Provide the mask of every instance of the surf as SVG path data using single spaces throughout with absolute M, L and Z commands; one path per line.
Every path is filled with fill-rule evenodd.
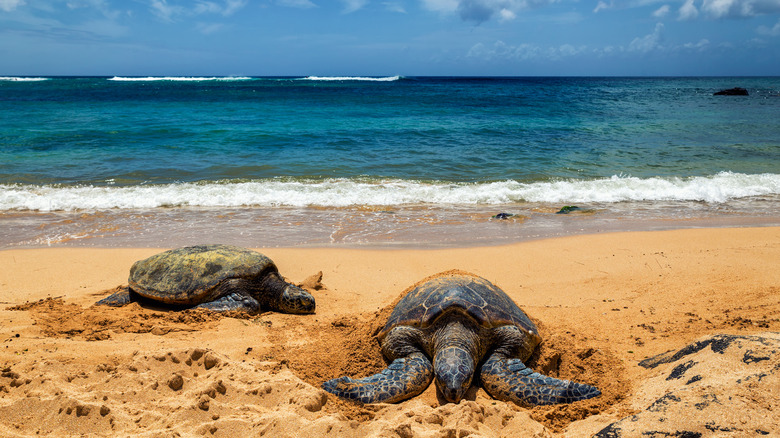
M 302 80 L 317 81 L 364 81 L 387 82 L 392 82 L 397 81 L 401 79 L 401 77 L 396 75 L 397 76 L 379 77 L 349 76 L 309 76 L 302 78 Z
M 637 201 L 701 202 L 715 204 L 759 196 L 780 196 L 780 174 L 748 174 L 721 172 L 715 175 L 684 178 L 678 177 L 661 177 L 641 178 L 617 175 L 611 177 L 586 180 L 573 179 L 550 181 L 523 182 L 512 180 L 485 182 L 456 182 L 366 178 L 294 179 L 277 178 L 245 181 L 215 181 L 129 186 L 0 184 L 0 211 L 62 211 L 186 207 L 314 207 L 335 208 L 361 206 L 406 206 L 413 205 L 446 206 L 498 205 L 523 203 L 582 204 L 592 203 L 609 204 Z
M 153 81 L 173 81 L 190 82 L 213 81 L 236 81 L 251 80 L 251 77 L 238 76 L 216 77 L 199 77 L 177 76 L 165 76 L 131 77 L 116 76 L 106 79 L 110 81 L 140 82 Z

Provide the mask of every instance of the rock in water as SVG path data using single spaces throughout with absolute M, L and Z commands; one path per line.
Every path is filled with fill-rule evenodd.
M 726 89 L 722 90 L 714 93 L 713 95 L 719 95 L 740 96 L 749 96 L 748 91 L 744 88 L 738 87 L 734 87 L 736 88 Z

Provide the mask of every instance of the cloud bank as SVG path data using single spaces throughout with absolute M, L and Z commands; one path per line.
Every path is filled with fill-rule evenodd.
M 703 0 L 699 1 L 693 0 L 686 0 L 678 11 L 678 18 L 681 20 L 692 20 L 702 15 L 708 18 L 715 19 L 734 19 L 749 18 L 763 15 L 780 13 L 780 0 Z
M 453 13 L 459 15 L 462 20 L 479 24 L 497 17 L 500 21 L 508 21 L 516 18 L 517 14 L 522 11 L 542 7 L 556 2 L 559 0 L 421 0 L 422 5 L 429 10 L 449 14 Z

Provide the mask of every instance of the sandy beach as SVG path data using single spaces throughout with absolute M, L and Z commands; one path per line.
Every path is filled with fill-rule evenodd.
M 524 242 L 501 246 L 442 249 L 259 248 L 274 260 L 287 280 L 299 283 L 322 271 L 322 287 L 311 290 L 317 300 L 316 315 L 270 314 L 224 316 L 202 311 L 175 312 L 132 305 L 122 308 L 94 307 L 93 303 L 126 282 L 131 263 L 159 252 L 159 248 L 106 249 L 84 248 L 17 249 L 0 251 L 0 436 L 399 436 L 403 437 L 522 436 L 746 436 L 779 434 L 780 342 L 780 227 L 719 228 L 597 234 Z M 602 389 L 600 397 L 572 404 L 529 409 L 493 399 L 476 385 L 459 404 L 445 403 L 432 385 L 422 395 L 397 404 L 360 405 L 339 400 L 318 388 L 323 381 L 343 375 L 362 377 L 380 371 L 385 365 L 373 336 L 384 324 L 393 303 L 405 289 L 428 275 L 456 268 L 482 276 L 502 288 L 538 325 L 544 340 L 529 364 L 536 370 L 560 378 L 589 383 Z

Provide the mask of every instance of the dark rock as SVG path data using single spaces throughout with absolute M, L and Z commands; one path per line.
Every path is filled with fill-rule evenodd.
M 714 95 L 718 95 L 739 96 L 745 96 L 749 95 L 747 89 L 739 87 L 734 87 L 736 88 L 726 89 L 722 90 L 714 93 Z
M 501 212 L 491 217 L 494 219 L 505 220 L 513 216 L 514 216 L 514 214 Z
M 580 210 L 580 207 L 574 206 L 564 206 L 555 214 L 567 214 L 571 212 Z
M 679 379 L 682 378 L 686 371 L 697 364 L 693 361 L 688 361 L 679 365 L 674 368 L 666 379 L 667 380 Z
M 675 362 L 689 355 L 699 352 L 709 346 L 714 353 L 722 354 L 734 342 L 754 342 L 767 346 L 774 344 L 774 340 L 767 341 L 765 337 L 757 336 L 743 335 L 717 334 L 702 340 L 694 342 L 688 345 L 676 352 L 671 351 L 654 356 L 640 361 L 639 365 L 650 370 L 660 365 Z M 747 350 L 752 354 L 753 350 Z
M 709 436 L 753 436 L 763 434 L 775 427 L 777 391 L 780 384 L 780 333 L 765 332 L 746 335 L 718 334 L 707 336 L 682 347 L 641 361 L 638 365 L 656 372 L 639 385 L 631 402 L 634 406 L 645 406 L 643 410 L 614 422 L 593 435 L 600 438 L 637 437 L 641 436 L 690 438 Z

